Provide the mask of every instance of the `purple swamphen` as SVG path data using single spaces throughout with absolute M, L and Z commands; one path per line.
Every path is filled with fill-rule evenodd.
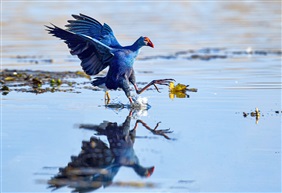
M 96 77 L 92 84 L 92 85 L 107 89 L 108 90 L 120 88 L 124 91 L 130 102 L 132 105 L 133 101 L 130 92 L 130 83 L 133 84 L 137 94 L 141 93 L 153 84 L 158 92 L 158 89 L 155 84 L 166 85 L 174 79 L 166 79 L 154 80 L 152 81 L 142 89 L 138 89 L 133 68 L 133 64 L 138 54 L 141 47 L 146 46 L 154 47 L 154 46 L 150 39 L 142 36 L 135 41 L 131 46 L 121 46 L 114 35 L 113 31 L 106 23 L 102 24 L 96 20 L 88 16 L 81 14 L 77 15 L 72 15 L 75 20 L 68 20 L 68 24 L 66 26 L 65 24 L 66 30 L 60 28 L 52 24 L 52 26 L 46 26 L 48 33 L 63 40 L 67 45 L 72 55 L 77 55 L 81 62 L 82 69 L 89 75 L 96 75 L 108 66 L 110 67 L 105 77 Z M 105 99 L 109 100 L 109 93 L 106 91 Z

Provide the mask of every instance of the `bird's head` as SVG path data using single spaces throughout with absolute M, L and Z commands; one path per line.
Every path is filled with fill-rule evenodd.
M 144 40 L 143 40 L 146 46 L 150 46 L 150 47 L 154 48 L 154 44 L 152 42 L 148 37 L 144 37 Z
M 141 46 L 149 46 L 153 48 L 154 48 L 154 45 L 148 37 L 144 37 L 142 35 L 138 40 L 139 44 L 140 42 L 139 46 L 141 43 Z

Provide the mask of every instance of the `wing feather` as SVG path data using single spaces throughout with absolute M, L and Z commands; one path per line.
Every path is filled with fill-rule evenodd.
M 83 14 L 78 14 L 80 15 L 72 15 L 75 20 L 68 20 L 68 24 L 64 26 L 70 31 L 81 34 L 89 36 L 96 39 L 100 41 L 106 45 L 113 48 L 120 48 L 122 47 L 119 43 L 114 35 L 113 30 L 105 22 L 103 26 L 99 21 L 95 20 L 95 19 Z
M 68 46 L 72 55 L 77 55 L 78 57 L 81 61 L 81 65 L 86 74 L 91 75 L 95 75 L 97 74 L 108 66 L 111 62 L 112 58 L 114 55 L 112 52 L 112 48 L 91 37 L 81 34 L 77 34 L 73 32 L 62 29 L 52 24 L 53 26 L 51 27 L 49 26 L 45 26 L 47 27 L 47 31 L 54 36 L 59 38 L 63 40 Z
M 82 67 L 83 65 L 83 70 L 89 72 L 89 71 L 93 71 L 97 70 L 95 68 L 95 66 L 99 66 L 97 63 L 98 58 L 94 55 L 96 54 L 91 54 L 89 57 L 84 59 L 83 62 Z

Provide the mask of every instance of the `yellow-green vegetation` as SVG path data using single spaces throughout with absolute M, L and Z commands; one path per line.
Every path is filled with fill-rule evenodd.
M 190 96 L 186 94 L 186 91 L 195 92 L 197 92 L 197 89 L 195 88 L 189 88 L 188 89 L 189 85 L 187 85 L 179 83 L 176 85 L 175 86 L 174 82 L 170 82 L 169 87 L 169 96 L 171 99 L 178 98 L 187 98 Z
M 63 83 L 61 79 L 60 78 L 56 79 L 52 78 L 51 80 L 50 78 L 50 86 L 53 87 L 59 86 Z
M 4 80 L 7 81 L 13 81 L 17 79 L 15 77 L 7 76 L 9 77 L 5 77 Z
M 78 78 L 85 77 L 84 73 L 70 72 L 57 72 L 43 71 L 21 70 L 10 70 L 6 69 L 1 71 L 0 77 L 0 81 L 1 89 L 2 94 L 7 94 L 11 91 L 24 92 L 30 92 L 40 94 L 38 93 L 53 92 L 73 92 L 78 93 L 74 89 L 77 85 L 75 81 L 69 81 L 68 78 Z M 66 84 L 66 88 L 59 88 L 62 84 Z

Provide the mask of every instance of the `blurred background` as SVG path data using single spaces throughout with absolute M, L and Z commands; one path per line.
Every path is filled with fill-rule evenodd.
M 96 19 L 102 23 L 106 23 L 110 25 L 119 41 L 123 45 L 127 45 L 131 44 L 140 36 L 149 36 L 157 48 L 141 54 L 149 55 L 168 54 L 184 50 L 205 48 L 210 47 L 215 48 L 246 49 L 251 46 L 254 49 L 281 49 L 281 1 L 203 1 L 151 2 L 120 2 L 116 1 L 104 2 L 82 2 L 60 1 L 56 2 L 52 1 L 24 1 L 20 2 L 6 1 L 2 3 L 2 21 L 1 19 L 2 33 L 3 57 L 11 55 L 66 55 L 64 43 L 59 44 L 57 39 L 50 37 L 45 30 L 44 25 L 52 23 L 61 27 L 65 25 L 67 20 L 72 19 L 71 14 L 83 13 Z

